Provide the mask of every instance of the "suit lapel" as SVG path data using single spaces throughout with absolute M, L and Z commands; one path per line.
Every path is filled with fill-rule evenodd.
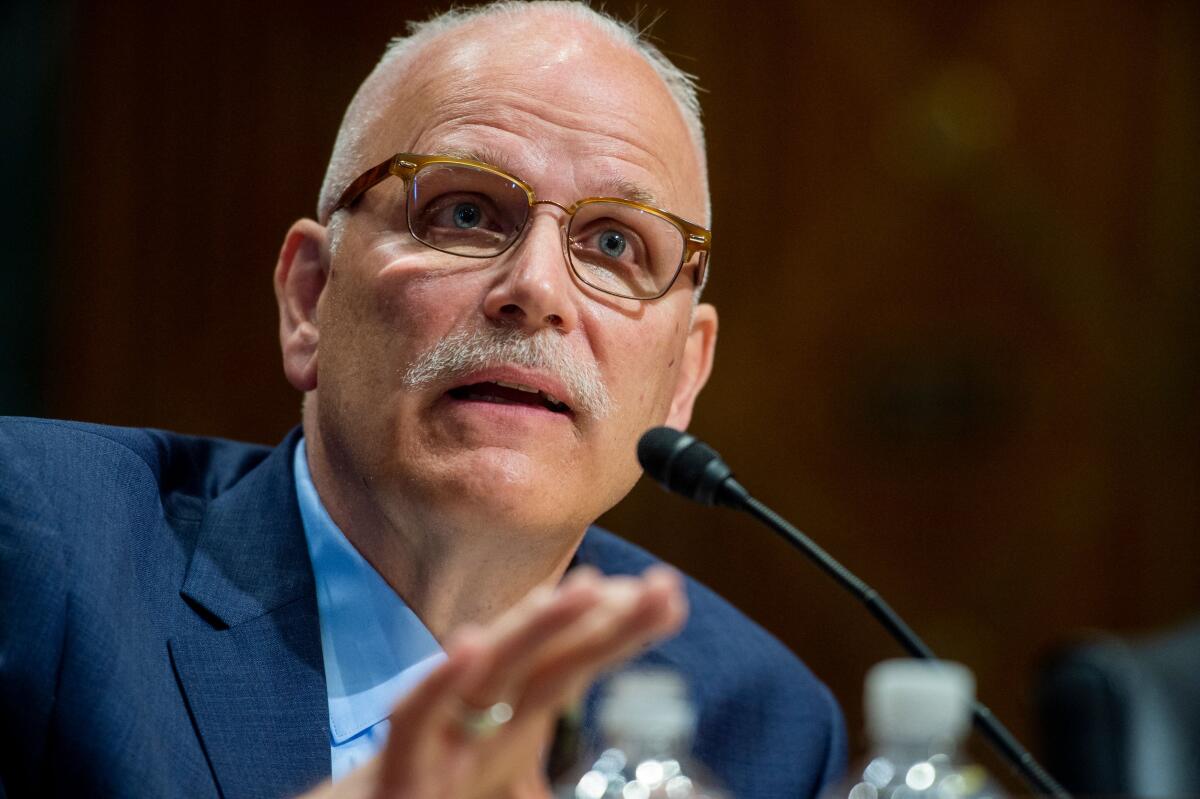
M 299 432 L 294 432 L 259 465 L 208 505 L 181 593 L 210 623 L 174 637 L 169 644 L 174 667 L 210 764 L 224 796 L 275 797 L 296 795 L 330 774 L 328 711 L 314 584 L 290 464 Z

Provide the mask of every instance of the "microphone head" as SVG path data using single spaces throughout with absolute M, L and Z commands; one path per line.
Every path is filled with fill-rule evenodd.
M 719 504 L 738 508 L 749 494 L 732 478 L 732 472 L 716 451 L 690 434 L 668 427 L 656 427 L 643 434 L 637 445 L 638 459 L 646 473 L 670 491 L 706 505 Z
M 637 455 L 639 462 L 648 475 L 661 483 L 665 483 L 673 460 L 679 450 L 685 448 L 695 441 L 694 437 L 682 431 L 667 426 L 659 426 L 646 431 L 639 440 L 637 446 Z

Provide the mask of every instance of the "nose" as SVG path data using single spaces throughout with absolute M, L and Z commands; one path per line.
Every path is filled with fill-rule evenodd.
M 578 293 L 565 260 L 562 238 L 562 227 L 553 210 L 539 206 L 532 209 L 527 229 L 522 238 L 506 256 L 510 265 L 489 289 L 484 302 L 484 313 L 493 320 L 522 327 L 532 333 L 547 327 L 565 333 L 573 330 L 578 321 Z

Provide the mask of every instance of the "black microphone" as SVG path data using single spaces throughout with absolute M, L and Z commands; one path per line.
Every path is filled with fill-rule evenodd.
M 645 471 L 669 490 L 705 505 L 721 505 L 740 510 L 750 495 L 732 476 L 732 471 L 711 447 L 687 433 L 668 427 L 656 427 L 643 434 L 637 445 L 638 458 Z
M 668 490 L 706 505 L 720 505 L 747 512 L 778 533 L 859 600 L 912 657 L 937 661 L 937 656 L 890 607 L 876 591 L 843 566 L 807 536 L 754 497 L 733 478 L 731 470 L 716 451 L 690 434 L 668 427 L 656 427 L 644 433 L 637 445 L 638 459 L 647 474 Z M 1038 793 L 1063 799 L 1072 798 L 1013 736 L 985 705 L 976 700 L 973 709 L 974 725 L 993 746 Z

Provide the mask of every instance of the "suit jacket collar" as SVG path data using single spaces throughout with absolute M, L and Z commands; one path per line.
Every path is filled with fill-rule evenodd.
M 207 505 L 181 593 L 209 622 L 172 638 L 169 644 L 172 661 L 214 775 L 225 796 L 270 797 L 296 795 L 330 774 L 328 712 L 314 584 L 291 472 L 291 457 L 300 433 L 296 429 L 258 465 Z
M 209 502 L 202 519 L 197 542 L 182 589 L 183 595 L 230 628 L 270 612 L 302 597 L 314 595 L 313 579 L 292 477 L 291 457 L 301 434 L 298 427 L 257 466 L 249 471 L 242 479 Z

